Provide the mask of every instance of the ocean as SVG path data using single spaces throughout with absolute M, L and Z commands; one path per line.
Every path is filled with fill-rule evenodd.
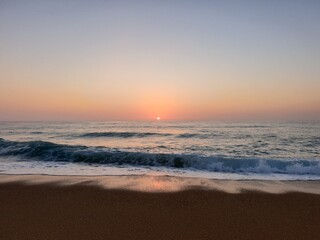
M 156 175 L 194 177 L 217 179 L 244 180 L 248 179 L 263 180 L 320 180 L 320 123 L 310 122 L 306 123 L 296 122 L 173 122 L 161 121 L 139 122 L 0 122 L 0 174 L 34 174 L 67 175 Z

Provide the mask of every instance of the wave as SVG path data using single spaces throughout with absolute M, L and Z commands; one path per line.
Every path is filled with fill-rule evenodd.
M 177 138 L 190 138 L 207 139 L 213 139 L 217 137 L 221 137 L 222 135 L 218 133 L 184 133 L 176 135 Z
M 154 136 L 168 136 L 172 134 L 166 133 L 162 133 L 144 132 L 91 132 L 89 133 L 81 134 L 80 137 L 88 138 L 103 137 L 112 137 L 127 138 L 136 137 L 140 138 Z
M 223 156 L 206 156 L 198 155 L 153 153 L 121 151 L 104 147 L 93 147 L 74 145 L 69 145 L 40 141 L 34 141 L 22 142 L 5 140 L 0 138 L 0 156 L 15 156 L 22 160 L 58 161 L 65 162 L 101 164 L 125 165 L 138 166 L 150 166 L 176 168 L 182 168 L 194 170 L 200 170 L 212 172 L 249 173 L 264 173 L 305 174 L 320 175 L 320 159 L 311 160 L 275 159 L 234 158 Z
M 204 134 L 190 133 L 185 133 L 177 135 L 178 138 L 193 138 L 198 137 L 203 135 Z
M 172 136 L 178 138 L 195 138 L 206 139 L 214 137 L 219 135 L 215 134 L 211 133 L 212 134 L 205 133 L 207 134 L 199 133 L 186 133 L 176 134 L 166 133 L 146 132 L 115 132 L 111 131 L 109 132 L 91 132 L 78 135 L 78 137 L 83 138 L 98 138 L 103 137 L 108 138 L 137 138 L 154 137 L 152 136 L 161 137 Z

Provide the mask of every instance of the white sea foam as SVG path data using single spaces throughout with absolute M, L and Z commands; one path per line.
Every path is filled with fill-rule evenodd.
M 69 169 L 70 174 L 106 174 L 147 174 L 151 171 L 169 175 L 180 174 L 191 176 L 228 179 L 271 179 L 276 176 L 280 179 L 317 179 L 320 175 L 320 139 L 317 133 L 320 131 L 320 124 L 314 123 L 186 123 L 111 122 L 103 123 L 1 123 L 0 128 L 0 171 L 7 173 L 19 172 L 24 173 L 62 173 L 64 169 Z

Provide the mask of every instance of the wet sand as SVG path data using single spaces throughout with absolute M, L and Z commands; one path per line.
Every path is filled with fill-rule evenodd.
M 231 239 L 320 239 L 320 195 L 307 193 L 290 193 L 272 194 L 264 192 L 245 192 L 238 194 L 232 194 L 214 190 L 194 189 L 172 192 L 143 192 L 127 190 L 106 189 L 96 185 L 81 183 L 71 184 L 63 186 L 51 183 L 31 184 L 26 184 L 22 182 L 1 182 L 0 187 L 0 238 L 5 240 L 14 239 L 79 239 L 140 239 L 171 240 Z

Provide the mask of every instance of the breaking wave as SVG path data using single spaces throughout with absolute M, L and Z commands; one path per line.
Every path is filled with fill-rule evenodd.
M 121 151 L 104 147 L 93 147 L 74 145 L 69 145 L 40 141 L 32 141 L 22 142 L 5 140 L 0 138 L 0 156 L 15 156 L 22 160 L 59 161 L 65 162 L 101 164 L 125 165 L 138 166 L 150 166 L 176 168 L 182 168 L 207 171 L 211 172 L 250 173 L 271 173 L 294 174 L 305 174 L 320 175 L 320 159 L 311 160 L 297 159 L 274 159 L 234 158 L 223 156 L 209 156 L 181 154 L 148 153 L 142 152 L 137 152 Z

